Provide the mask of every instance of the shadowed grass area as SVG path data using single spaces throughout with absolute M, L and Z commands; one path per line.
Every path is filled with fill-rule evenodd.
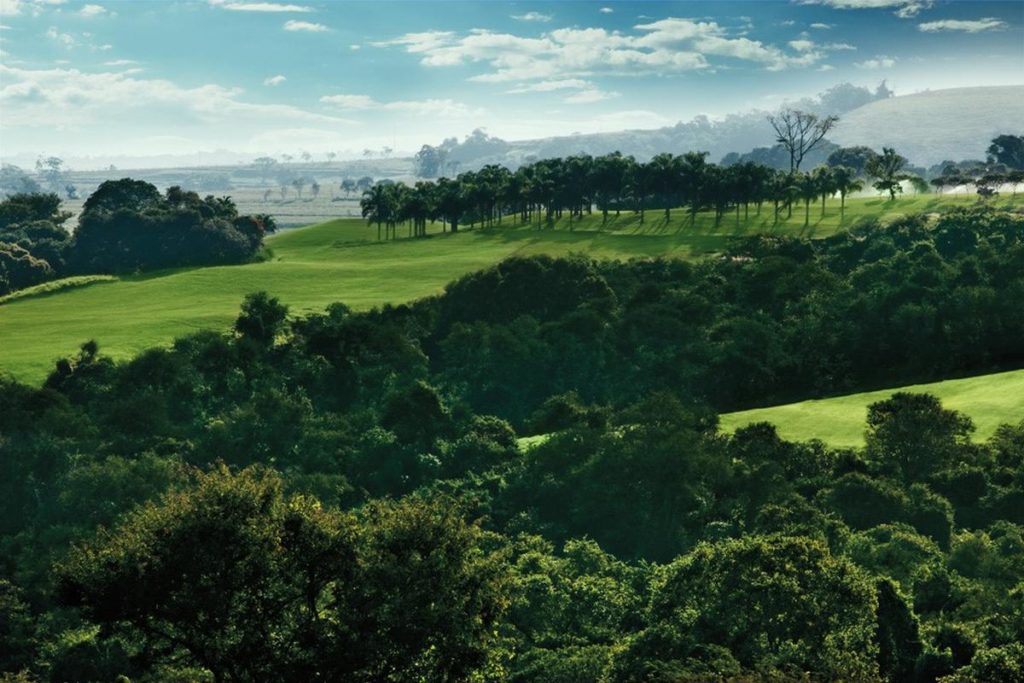
M 1016 424 L 1024 420 L 1024 369 L 973 377 L 855 394 L 820 400 L 813 400 L 779 406 L 742 411 L 721 416 L 722 430 L 728 432 L 755 422 L 769 422 L 775 425 L 783 439 L 799 441 L 815 438 L 835 446 L 863 446 L 867 407 L 872 403 L 886 399 L 898 391 L 935 394 L 946 408 L 958 410 L 971 417 L 977 428 L 974 436 L 978 440 L 988 439 L 1000 424 Z
M 721 250 L 732 237 L 762 233 L 822 237 L 870 218 L 887 220 L 906 213 L 937 211 L 977 202 L 972 196 L 927 195 L 890 201 L 873 197 L 848 200 L 844 218 L 840 220 L 838 200 L 830 200 L 823 218 L 819 204 L 812 205 L 807 226 L 802 206 L 775 222 L 771 205 L 763 205 L 759 216 L 752 205 L 749 216 L 730 214 L 717 223 L 711 213 L 700 213 L 694 222 L 684 210 L 674 209 L 669 221 L 661 210 L 648 210 L 643 224 L 632 211 L 610 216 L 606 224 L 598 213 L 573 221 L 566 219 L 525 225 L 506 217 L 501 226 L 463 226 L 459 234 L 441 233 L 441 224 L 433 225 L 427 239 L 403 239 L 405 228 L 399 225 L 397 240 L 378 244 L 376 227 L 355 219 L 340 219 L 278 234 L 266 241 L 273 254 L 267 261 L 243 265 L 169 270 L 134 276 L 91 276 L 59 280 L 12 296 L 0 305 L 0 369 L 26 382 L 41 382 L 59 357 L 70 355 L 86 340 L 95 339 L 105 354 L 124 359 L 148 347 L 169 344 L 174 338 L 198 329 L 226 329 L 235 318 L 242 298 L 250 292 L 264 289 L 290 306 L 293 315 L 319 310 L 338 300 L 358 310 L 440 293 L 449 281 L 514 255 L 585 253 L 594 258 L 672 257 L 694 258 Z M 1004 197 L 998 205 L 1012 203 Z

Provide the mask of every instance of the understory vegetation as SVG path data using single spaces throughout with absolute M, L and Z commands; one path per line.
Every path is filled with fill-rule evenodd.
M 1024 358 L 1024 217 L 984 207 L 859 226 L 820 240 L 760 235 L 735 242 L 720 256 L 695 263 L 671 260 L 594 261 L 581 256 L 513 258 L 455 281 L 438 297 L 356 313 L 339 302 L 323 313 L 289 317 L 287 307 L 264 292 L 247 296 L 231 333 L 200 332 L 115 364 L 92 341 L 58 364 L 40 388 L 0 378 L 0 667 L 18 681 L 487 681 L 580 683 L 592 681 L 1020 681 L 1024 670 L 1024 422 L 1001 426 L 987 442 L 972 442 L 973 423 L 929 395 L 898 393 L 870 406 L 863 449 L 788 442 L 764 422 L 720 434 L 718 412 L 828 394 L 1017 366 Z

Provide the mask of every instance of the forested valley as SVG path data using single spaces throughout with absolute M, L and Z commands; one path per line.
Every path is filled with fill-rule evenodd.
M 266 292 L 248 296 L 230 333 L 203 331 L 115 364 L 94 341 L 57 363 L 42 388 L 0 378 L 0 654 L 6 681 L 755 681 L 1018 681 L 1024 672 L 1024 423 L 1005 425 L 987 442 L 972 440 L 972 421 L 926 395 L 898 393 L 868 409 L 864 449 L 785 442 L 768 423 L 720 433 L 719 411 L 1021 366 L 1024 361 L 1024 217 L 981 207 L 862 225 L 821 240 L 763 235 L 735 240 L 724 254 L 701 261 L 518 257 L 452 282 L 438 297 L 356 313 L 339 302 L 323 313 L 295 315 Z

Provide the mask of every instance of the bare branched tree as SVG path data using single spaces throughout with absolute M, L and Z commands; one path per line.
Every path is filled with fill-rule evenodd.
M 806 155 L 812 151 L 823 139 L 839 120 L 839 116 L 831 115 L 821 119 L 814 114 L 792 109 L 785 109 L 777 115 L 768 116 L 768 120 L 777 134 L 777 142 L 783 145 L 790 157 L 790 173 L 797 171 Z

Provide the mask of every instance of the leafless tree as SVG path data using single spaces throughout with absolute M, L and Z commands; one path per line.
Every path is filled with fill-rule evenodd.
M 792 109 L 785 109 L 777 115 L 768 116 L 768 120 L 777 134 L 777 142 L 786 149 L 790 157 L 790 173 L 797 171 L 806 155 L 812 151 L 823 139 L 839 120 L 838 116 L 832 115 L 822 118 L 814 114 Z

